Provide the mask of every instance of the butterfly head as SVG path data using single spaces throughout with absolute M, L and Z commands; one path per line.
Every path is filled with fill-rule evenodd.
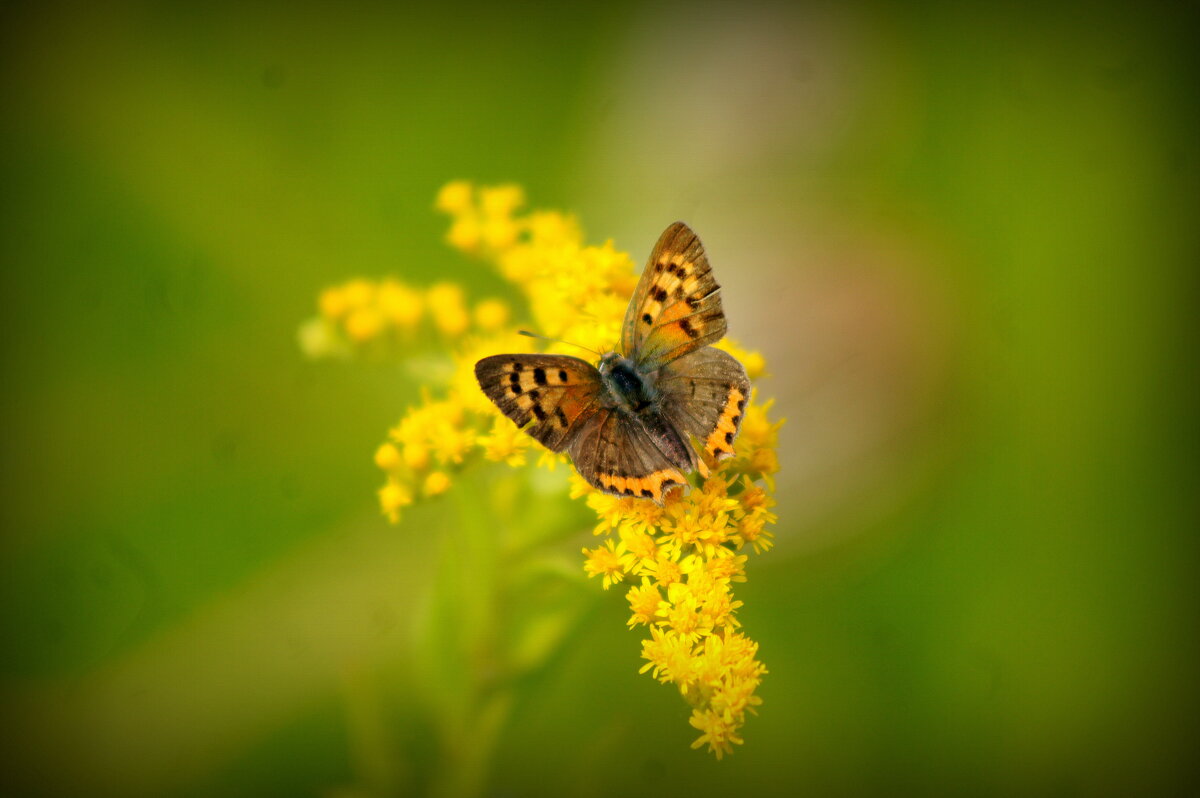
M 629 362 L 616 351 L 610 351 L 602 355 L 598 367 L 602 375 L 611 373 L 614 368 L 623 361 Z

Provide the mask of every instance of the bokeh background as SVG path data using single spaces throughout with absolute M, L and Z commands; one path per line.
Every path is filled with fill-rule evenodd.
M 685 704 L 643 675 L 621 595 L 579 578 L 568 600 L 587 610 L 557 653 L 517 690 L 479 792 L 490 795 L 1152 794 L 1190 782 L 1197 750 L 1196 387 L 1190 372 L 1197 265 L 1197 52 L 1187 4 L 607 4 L 571 5 L 5 4 L 2 25 L 3 472 L 0 607 L 4 795 L 453 795 L 443 771 L 456 767 L 414 651 L 439 552 L 461 519 L 469 481 L 390 527 L 378 513 L 372 451 L 421 387 L 389 361 L 313 362 L 302 357 L 295 337 L 322 287 L 357 276 L 460 281 L 472 296 L 513 295 L 496 276 L 446 247 L 432 197 L 451 178 L 523 184 L 534 205 L 576 211 L 594 243 L 611 238 L 640 262 L 665 224 L 685 218 L 703 237 L 723 286 L 733 336 L 765 353 L 771 375 L 759 388 L 785 417 L 777 549 L 752 561 L 740 617 L 770 669 L 744 747 L 722 762 L 691 749 Z M 588 525 L 588 511 L 555 496 L 528 507 L 531 523 Z

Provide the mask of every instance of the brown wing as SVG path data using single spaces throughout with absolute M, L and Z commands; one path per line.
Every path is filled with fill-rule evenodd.
M 663 395 L 662 414 L 682 432 L 695 436 L 702 444 L 705 452 L 711 459 L 733 455 L 733 442 L 739 430 L 750 391 L 750 384 L 742 364 L 724 351 L 709 347 L 682 357 L 663 367 L 659 372 L 656 385 Z
M 686 477 L 653 442 L 640 423 L 625 411 L 618 408 L 603 408 L 586 420 L 570 445 L 569 452 L 578 471 L 589 483 L 605 492 L 618 495 L 650 498 L 661 504 L 665 491 L 673 485 L 686 485 Z
M 567 447 L 579 426 L 597 411 L 603 388 L 600 375 L 595 367 L 581 359 L 563 355 L 514 354 L 489 356 L 478 361 L 474 372 L 482 390 L 508 418 L 552 451 L 561 451 Z
M 677 221 L 664 231 L 653 250 L 635 291 L 623 325 L 622 342 L 623 353 L 635 361 L 641 371 L 652 371 L 664 364 L 714 342 L 724 336 L 727 327 L 716 282 L 699 238 L 686 224 Z

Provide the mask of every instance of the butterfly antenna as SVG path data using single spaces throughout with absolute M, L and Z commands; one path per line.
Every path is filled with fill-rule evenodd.
M 601 353 L 582 345 L 560 339 L 552 338 L 531 332 L 527 330 L 517 330 L 518 334 L 533 338 L 545 340 L 551 342 L 556 342 L 565 344 L 569 346 L 574 346 L 602 357 Z

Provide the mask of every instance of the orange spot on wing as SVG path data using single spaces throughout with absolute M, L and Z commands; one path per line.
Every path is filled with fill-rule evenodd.
M 687 316 L 693 312 L 686 302 L 676 302 L 668 307 L 659 317 L 659 323 L 667 324 L 675 322 Z
M 641 498 L 650 498 L 661 504 L 664 496 L 664 489 L 669 489 L 674 484 L 681 485 L 685 484 L 684 474 L 673 468 L 656 471 L 644 476 L 633 476 L 613 474 L 598 474 L 597 479 L 602 490 L 619 495 L 626 495 Z M 645 495 L 648 490 L 649 496 Z
M 724 405 L 722 413 L 713 432 L 709 435 L 705 442 L 705 450 L 711 457 L 719 454 L 728 456 L 733 454 L 732 437 L 736 435 L 741 414 L 739 403 L 746 398 L 738 386 L 733 386 L 730 390 Z

